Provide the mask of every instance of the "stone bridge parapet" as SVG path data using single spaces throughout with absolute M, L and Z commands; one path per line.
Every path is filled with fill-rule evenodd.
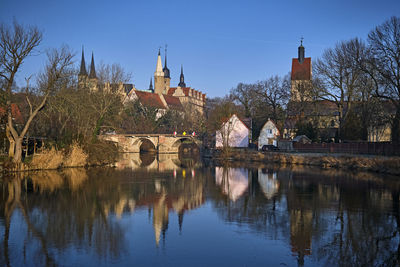
M 103 135 L 99 135 L 99 139 L 113 142 L 117 144 L 121 152 L 141 152 L 141 147 L 144 142 L 148 143 L 149 141 L 153 145 L 155 150 L 159 153 L 178 153 L 180 145 L 185 141 L 195 143 L 199 147 L 201 147 L 201 141 L 195 137 L 190 135 L 185 135 L 151 134 L 107 134 Z

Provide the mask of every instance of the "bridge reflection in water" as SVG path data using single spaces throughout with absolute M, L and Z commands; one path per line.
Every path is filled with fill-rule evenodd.
M 121 153 L 118 161 L 115 165 L 117 169 L 126 169 L 126 168 L 134 170 L 137 169 L 143 169 L 164 172 L 162 171 L 176 170 L 183 167 L 189 168 L 193 168 L 201 166 L 200 156 L 197 154 L 192 154 L 188 155 L 183 153 L 160 154 L 148 152 L 142 152 L 140 153 Z
M 397 179 L 385 180 L 380 177 L 308 169 L 298 170 L 266 168 L 256 168 L 202 167 L 197 160 L 189 160 L 177 155 L 160 159 L 160 155 L 131 154 L 127 153 L 116 168 L 69 169 L 61 171 L 38 172 L 0 179 L 0 266 L 47 265 L 95 265 L 99 266 L 128 265 L 134 262 L 142 266 L 157 265 L 191 265 L 194 261 L 200 265 L 223 265 L 219 258 L 226 265 L 245 265 L 258 266 L 267 264 L 272 266 L 289 265 L 323 266 L 328 265 L 374 266 L 378 265 L 395 266 L 399 264 L 400 246 L 400 216 L 399 201 L 400 183 Z

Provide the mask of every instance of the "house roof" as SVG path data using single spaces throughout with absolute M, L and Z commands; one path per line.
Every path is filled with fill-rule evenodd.
M 22 114 L 17 104 L 13 103 L 11 105 L 11 109 L 12 117 L 15 119 L 16 123 L 23 123 L 23 119 Z M 4 107 L 0 107 L 0 117 L 6 116 L 6 108 Z
M 145 106 L 148 106 L 160 109 L 166 109 L 159 95 L 157 94 L 141 91 L 136 90 L 135 92 L 141 104 Z
M 236 114 L 235 113 L 233 114 L 229 117 L 227 118 L 223 118 L 222 121 L 222 125 L 223 125 L 227 122 L 233 118 L 233 116 L 236 116 L 241 123 L 249 130 L 251 129 L 251 118 L 241 118 Z
M 183 111 L 184 109 L 178 97 L 176 97 L 169 95 L 163 95 L 164 98 L 169 108 L 174 110 Z
M 298 58 L 293 58 L 292 61 L 291 80 L 311 80 L 311 59 L 310 57 L 308 58 L 304 58 L 304 62 L 302 63 L 299 62 Z
M 294 138 L 293 139 L 294 142 L 300 142 L 301 139 L 305 139 L 310 142 L 311 142 L 311 139 L 309 138 L 305 135 L 300 135 L 298 136 L 297 136 Z
M 307 116 L 319 115 L 320 116 L 334 116 L 338 115 L 338 108 L 336 104 L 334 102 L 326 100 L 319 100 L 319 101 L 297 102 L 289 102 L 287 108 L 287 115 L 290 116 L 302 115 Z
M 268 124 L 266 123 L 271 122 L 273 125 L 277 130 L 277 135 L 280 135 L 280 132 L 278 128 L 274 122 L 270 119 L 268 119 L 265 123 L 263 127 L 261 128 L 264 129 L 264 127 Z

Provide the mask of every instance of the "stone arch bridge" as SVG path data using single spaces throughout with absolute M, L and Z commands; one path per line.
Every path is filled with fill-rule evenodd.
M 150 150 L 154 149 L 159 153 L 178 153 L 180 147 L 183 142 L 192 143 L 196 144 L 200 149 L 201 145 L 201 141 L 195 137 L 190 135 L 183 135 L 161 134 L 106 134 L 98 136 L 102 140 L 110 141 L 116 143 L 122 152 L 139 152 L 143 150 Z

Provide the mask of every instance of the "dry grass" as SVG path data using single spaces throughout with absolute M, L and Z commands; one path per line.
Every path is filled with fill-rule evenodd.
M 63 166 L 68 167 L 82 167 L 86 165 L 87 163 L 88 156 L 78 143 L 73 143 L 71 147 L 70 151 L 65 158 Z
M 49 150 L 45 150 L 40 154 L 35 154 L 30 164 L 30 168 L 33 169 L 57 169 L 61 167 L 64 161 L 64 157 L 62 152 L 57 150 L 53 147 Z

